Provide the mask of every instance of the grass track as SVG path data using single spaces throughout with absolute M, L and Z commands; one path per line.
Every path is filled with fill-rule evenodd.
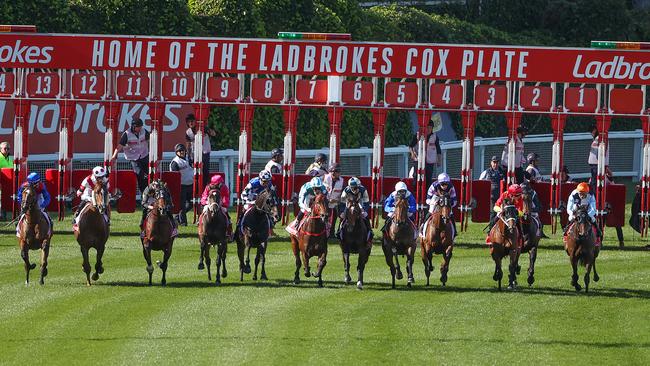
M 106 271 L 94 287 L 85 287 L 78 245 L 69 231 L 69 221 L 56 224 L 57 231 L 52 244 L 47 285 L 23 285 L 24 275 L 15 237 L 8 230 L 0 234 L 0 364 L 23 364 L 27 361 L 52 364 L 130 364 L 134 362 L 149 364 L 368 364 L 387 363 L 412 364 L 648 364 L 650 359 L 650 252 L 638 250 L 644 244 L 626 228 L 626 250 L 602 250 L 598 264 L 601 282 L 592 284 L 592 294 L 575 293 L 570 285 L 570 266 L 557 236 L 543 242 L 539 253 L 534 287 L 499 293 L 491 277 L 494 268 L 480 232 L 483 225 L 471 225 L 469 232 L 460 235 L 451 265 L 447 289 L 439 287 L 439 257 L 434 260 L 433 286 L 425 288 L 422 261 L 417 257 L 414 266 L 416 285 L 408 291 L 403 279 L 396 290 L 390 290 L 390 275 L 379 246 L 375 246 L 366 271 L 366 287 L 362 292 L 343 284 L 342 262 L 338 245 L 332 245 L 324 273 L 325 287 L 319 290 L 311 278 L 296 286 L 292 284 L 294 264 L 285 232 L 271 243 L 267 258 L 268 282 L 253 282 L 248 275 L 240 284 L 235 246 L 230 244 L 227 263 L 230 274 L 219 288 L 208 282 L 206 271 L 198 272 L 198 245 L 194 227 L 182 228 L 182 236 L 175 243 L 168 273 L 168 287 L 159 287 L 160 271 L 156 268 L 153 287 L 146 286 L 147 274 L 135 228 L 139 215 L 115 215 L 112 228 L 116 233 L 110 239 L 104 259 Z M 610 243 L 614 233 L 611 229 L 606 233 Z M 529 264 L 522 259 L 522 275 Z M 524 285 L 526 276 L 520 276 L 519 283 Z

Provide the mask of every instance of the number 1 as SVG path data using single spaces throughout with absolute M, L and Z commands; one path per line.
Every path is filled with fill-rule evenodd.
M 577 106 L 580 107 L 584 107 L 584 88 L 580 88 L 578 92 L 579 96 L 579 98 Z
M 0 74 L 0 89 L 3 93 L 5 91 L 6 87 L 6 74 L 2 73 L 4 74 Z

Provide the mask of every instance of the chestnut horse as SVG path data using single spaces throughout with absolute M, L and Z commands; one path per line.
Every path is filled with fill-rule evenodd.
M 533 217 L 531 210 L 532 204 L 531 195 L 526 193 L 522 194 L 523 208 L 523 214 L 521 218 L 521 225 L 523 233 L 523 245 L 521 251 L 523 253 L 529 253 L 529 264 L 527 281 L 530 287 L 534 282 L 535 263 L 536 261 L 537 253 L 539 242 L 541 238 L 540 229 L 540 224 L 537 218 Z M 521 270 L 519 264 L 517 267 L 517 276 Z
M 40 285 L 44 285 L 44 279 L 48 273 L 47 265 L 52 233 L 51 227 L 43 213 L 41 212 L 37 198 L 37 194 L 32 187 L 28 186 L 22 190 L 21 212 L 23 219 L 19 221 L 20 229 L 19 227 L 20 234 L 18 238 L 21 254 L 24 264 L 26 279 L 25 283 L 29 285 L 29 275 L 30 271 L 36 268 L 36 264 L 30 263 L 29 256 L 29 250 L 41 250 Z
M 265 255 L 268 243 L 269 234 L 273 223 L 279 221 L 278 207 L 278 202 L 275 193 L 268 189 L 265 189 L 257 195 L 255 203 L 242 217 L 241 222 L 235 233 L 235 237 L 237 242 L 238 254 L 240 265 L 240 281 L 243 281 L 243 277 L 244 273 L 249 274 L 251 270 L 249 257 L 251 248 L 257 248 L 257 253 L 255 259 L 255 270 L 253 276 L 253 280 L 257 280 L 257 274 L 258 266 L 261 262 L 261 280 L 268 280 L 265 270 Z M 246 255 L 244 260 L 245 251 Z
M 157 265 L 163 271 L 161 282 L 162 286 L 166 285 L 166 271 L 168 267 L 168 262 L 171 255 L 174 239 L 172 235 L 173 225 L 168 216 L 168 206 L 171 202 L 167 202 L 169 194 L 167 190 L 166 184 L 162 183 L 162 187 L 155 192 L 155 202 L 152 209 L 147 216 L 144 223 L 144 237 L 142 238 L 143 252 L 147 265 L 146 269 L 149 276 L 149 285 L 152 285 L 152 276 L 154 269 L 152 264 L 151 253 L 152 250 L 159 251 L 163 251 L 163 262 L 157 261 Z
M 97 281 L 104 270 L 102 263 L 102 258 L 109 235 L 109 225 L 104 216 L 110 216 L 110 208 L 109 194 L 107 188 L 100 179 L 93 188 L 92 197 L 92 201 L 87 204 L 78 215 L 78 230 L 74 231 L 75 238 L 79 244 L 83 258 L 82 268 L 86 275 L 87 285 L 91 285 L 90 277 L 91 267 L 89 257 L 89 252 L 90 248 L 96 249 L 96 256 L 95 271 L 92 276 L 92 281 Z
M 565 249 L 570 259 L 572 270 L 572 277 L 571 286 L 572 284 L 577 292 L 582 289 L 578 281 L 577 267 L 579 264 L 587 268 L 584 277 L 585 287 L 585 291 L 588 292 L 590 280 L 590 273 L 593 267 L 594 273 L 594 282 L 599 280 L 595 267 L 595 263 L 597 255 L 597 250 L 591 220 L 587 212 L 587 207 L 579 207 L 575 213 L 575 220 L 568 229 L 564 239 L 565 243 Z
M 326 260 L 328 249 L 327 243 L 328 239 L 328 232 L 327 227 L 329 210 L 326 197 L 322 194 L 317 194 L 313 201 L 309 215 L 304 218 L 297 235 L 291 235 L 292 248 L 295 259 L 296 268 L 294 276 L 294 283 L 297 284 L 300 282 L 299 270 L 304 263 L 304 273 L 305 277 L 313 276 L 318 278 L 318 286 L 323 287 L 322 272 L 326 264 Z M 315 255 L 319 258 L 316 272 L 312 274 L 310 271 L 309 259 Z
M 453 225 L 451 221 L 452 208 L 451 207 L 451 199 L 448 194 L 444 194 L 436 203 L 433 213 L 424 224 L 424 236 L 420 238 L 421 253 L 427 279 L 426 285 L 429 286 L 430 280 L 430 274 L 433 270 L 432 257 L 434 253 L 443 255 L 440 270 L 441 275 L 440 280 L 444 287 L 446 283 L 449 266 L 453 251 Z
M 204 269 L 204 258 L 207 265 L 208 278 L 211 282 L 211 270 L 210 247 L 216 246 L 217 257 L 216 262 L 217 267 L 215 284 L 221 283 L 221 277 L 227 277 L 226 262 L 227 245 L 228 241 L 227 230 L 228 220 L 222 211 L 220 194 L 218 190 L 210 190 L 207 203 L 207 210 L 204 211 L 199 218 L 198 233 L 201 251 L 200 253 L 199 270 Z M 220 272 L 222 264 L 223 266 L 223 273 Z
M 413 272 L 412 269 L 416 247 L 415 229 L 411 221 L 408 216 L 409 206 L 408 200 L 403 195 L 397 195 L 395 203 L 395 209 L 393 217 L 383 236 L 383 240 L 382 247 L 387 265 L 389 266 L 392 278 L 392 288 L 395 288 L 395 279 L 401 280 L 403 278 L 398 259 L 398 255 L 406 255 L 407 261 L 407 273 L 408 275 L 407 286 L 411 287 L 414 282 Z
M 502 266 L 502 259 L 507 256 L 510 256 L 509 275 L 509 282 L 508 289 L 512 290 L 516 289 L 516 273 L 520 251 L 520 235 L 518 221 L 518 212 L 516 207 L 505 199 L 502 211 L 497 217 L 497 221 L 489 233 L 491 244 L 490 252 L 495 264 L 495 271 L 493 276 L 493 280 L 498 281 L 498 287 L 501 291 L 501 283 L 503 275 Z
M 345 217 L 344 222 L 341 223 L 341 232 L 340 245 L 343 257 L 345 276 L 345 284 L 351 283 L 350 268 L 350 253 L 359 253 L 357 271 L 358 277 L 357 286 L 358 290 L 363 288 L 363 273 L 371 252 L 372 244 L 368 242 L 368 234 L 371 228 L 367 228 L 363 216 L 362 218 L 363 209 L 360 205 L 358 196 L 349 195 L 346 202 Z

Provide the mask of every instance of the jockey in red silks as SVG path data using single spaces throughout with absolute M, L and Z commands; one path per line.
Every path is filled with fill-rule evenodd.
M 81 200 L 77 210 L 75 213 L 72 221 L 73 229 L 77 230 L 78 217 L 88 203 L 92 201 L 92 196 L 93 190 L 97 182 L 101 181 L 106 184 L 107 189 L 110 189 L 105 168 L 100 166 L 93 167 L 92 173 L 83 179 L 78 190 L 77 190 L 76 194 Z
M 220 196 L 220 204 L 222 212 L 225 216 L 227 220 L 227 234 L 229 238 L 232 238 L 232 227 L 230 217 L 228 214 L 228 209 L 230 205 L 230 192 L 229 188 L 225 183 L 223 177 L 215 174 L 211 178 L 210 182 L 204 189 L 200 202 L 203 207 L 203 214 L 208 210 L 208 198 L 211 191 L 218 191 Z
M 491 245 L 490 238 L 490 231 L 497 221 L 501 219 L 502 206 L 507 199 L 509 203 L 515 206 L 520 216 L 523 214 L 523 201 L 522 197 L 523 191 L 522 187 L 518 184 L 511 184 L 505 192 L 503 192 L 494 205 L 493 209 L 497 214 L 491 220 L 488 226 L 488 234 L 486 238 L 486 243 Z M 517 219 L 518 227 L 521 234 L 522 232 L 521 223 Z

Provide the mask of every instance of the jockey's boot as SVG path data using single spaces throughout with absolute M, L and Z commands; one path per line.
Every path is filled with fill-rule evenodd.
M 88 202 L 86 201 L 81 201 L 77 208 L 77 209 L 74 214 L 72 222 L 73 226 L 77 224 L 77 220 L 79 216 L 80 212 L 81 212 Z
M 392 221 L 392 219 L 393 218 L 389 217 L 385 220 L 384 224 L 381 229 L 381 232 L 385 234 L 386 233 L 389 226 Z
M 230 219 L 228 219 L 226 227 L 226 230 L 227 240 L 231 242 L 232 240 L 233 242 L 233 235 L 232 224 L 230 221 Z
M 594 226 L 596 230 L 596 234 L 597 236 L 601 241 L 602 242 L 603 235 L 601 230 L 598 224 L 594 223 L 593 222 L 593 226 Z
M 569 220 L 566 225 L 566 226 L 563 227 L 563 235 L 566 235 L 569 227 L 570 227 L 573 221 L 571 220 Z
M 341 219 L 341 221 L 339 221 L 339 225 L 337 231 L 336 229 L 335 237 L 340 240 L 342 241 L 342 227 L 343 227 L 345 223 L 345 219 Z
M 296 231 L 300 228 L 300 224 L 302 220 L 304 217 L 305 213 L 301 210 L 296 217 L 296 222 L 294 227 L 296 230 Z
M 141 230 L 144 230 L 144 222 L 149 212 L 150 211 L 146 208 L 144 208 L 142 213 L 141 220 L 139 226 Z
M 494 226 L 498 217 L 498 215 L 493 215 L 495 216 L 492 216 L 489 223 L 487 227 L 487 231 L 488 235 L 488 237 L 491 230 Z
M 372 246 L 372 242 L 374 237 L 374 233 L 372 229 L 372 226 L 368 217 L 366 217 L 365 216 L 364 221 L 368 230 L 368 234 L 367 241 L 368 245 Z
M 167 210 L 167 215 L 172 225 L 172 236 L 177 236 L 178 234 L 178 223 L 171 212 L 171 210 Z

